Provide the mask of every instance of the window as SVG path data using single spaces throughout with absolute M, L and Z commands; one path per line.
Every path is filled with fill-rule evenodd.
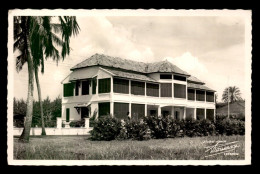
M 69 122 L 70 120 L 70 109 L 68 108 L 66 108 L 66 122 Z
M 131 119 L 137 120 L 144 117 L 145 115 L 145 105 L 143 104 L 132 104 L 131 107 Z
M 159 84 L 146 83 L 146 95 L 149 96 L 159 97 Z
M 78 96 L 79 95 L 80 81 L 76 81 L 75 86 L 75 96 Z
M 82 81 L 82 95 L 89 95 L 89 89 L 90 81 Z
M 81 119 L 84 118 L 89 118 L 89 109 L 86 107 L 81 107 Z
M 98 116 L 101 117 L 105 116 L 110 114 L 110 103 L 108 102 L 104 102 L 106 103 L 98 103 L 98 112 L 99 110 L 98 114 L 99 112 Z
M 206 112 L 206 118 L 209 120 L 214 121 L 214 109 L 207 109 Z
M 98 84 L 98 92 L 101 93 L 109 93 L 111 90 L 111 84 L 110 86 L 111 82 L 111 79 L 109 78 L 105 78 L 107 79 L 99 79 Z
M 172 83 L 161 83 L 161 97 L 172 97 Z
M 172 79 L 172 74 L 160 74 L 160 79 Z
M 214 92 L 206 92 L 206 101 L 209 102 L 214 102 Z
M 195 100 L 195 90 L 193 89 L 188 89 L 188 100 Z
M 66 97 L 73 96 L 74 94 L 74 83 L 66 83 L 68 84 L 64 84 L 63 87 L 63 96 Z
M 175 75 L 174 76 L 174 80 L 186 81 L 186 77 Z
M 145 83 L 144 82 L 132 81 L 131 82 L 131 94 L 138 95 L 145 95 Z
M 127 114 L 129 111 L 129 104 L 127 103 L 119 103 L 115 102 L 114 105 L 114 116 L 119 119 L 127 119 Z
M 150 116 L 156 116 L 157 114 L 156 115 L 157 111 L 155 110 L 150 110 Z
M 197 108 L 196 117 L 197 115 L 197 120 L 201 120 L 205 118 L 204 113 L 205 115 L 205 109 L 199 108 Z
M 197 90 L 196 91 L 196 101 L 205 101 L 205 91 Z
M 113 85 L 113 91 L 117 93 L 122 93 L 129 94 L 129 80 L 115 78 L 114 77 L 113 82 L 114 87 Z
M 174 97 L 177 98 L 186 98 L 186 85 L 176 84 L 174 84 Z
M 97 78 L 96 77 L 92 79 L 92 94 L 96 94 Z

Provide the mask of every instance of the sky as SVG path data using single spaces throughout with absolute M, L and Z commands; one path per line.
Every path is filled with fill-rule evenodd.
M 64 61 L 60 61 L 58 64 L 50 59 L 45 62 L 45 73 L 39 75 L 42 93 L 42 98 L 49 97 L 54 100 L 58 95 L 62 96 L 62 86 L 61 81 L 68 76 L 70 72 L 70 68 L 96 53 L 144 62 L 151 62 L 167 60 L 194 76 L 205 82 L 207 86 L 217 91 L 218 101 L 220 101 L 224 89 L 228 86 L 238 86 L 244 99 L 245 91 L 245 23 L 244 18 L 237 16 L 153 16 L 78 16 L 77 20 L 80 27 L 80 32 L 76 37 L 72 37 L 70 44 L 72 50 L 69 56 L 66 57 Z M 27 65 L 26 63 L 22 70 L 14 73 L 14 97 L 26 99 L 27 95 L 28 76 Z M 34 98 L 38 99 L 36 86 L 35 85 Z

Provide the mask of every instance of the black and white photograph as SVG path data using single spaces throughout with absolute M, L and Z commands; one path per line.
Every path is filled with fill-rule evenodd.
M 168 10 L 121 10 L 117 9 L 109 10 L 53 10 L 13 9 L 8 12 L 8 121 L 8 165 L 172 165 L 251 165 L 251 81 L 252 41 L 251 10 Z

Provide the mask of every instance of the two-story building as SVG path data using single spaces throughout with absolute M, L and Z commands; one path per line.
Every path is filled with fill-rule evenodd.
M 78 120 L 95 115 L 101 117 L 110 114 L 118 118 L 127 118 L 128 112 L 132 118 L 140 118 L 149 115 L 171 115 L 177 119 L 208 119 L 213 120 L 215 117 L 215 91 L 205 86 L 205 83 L 187 73 L 168 61 L 164 61 L 152 63 L 146 63 L 129 60 L 116 57 L 112 57 L 100 54 L 96 54 L 71 68 L 71 72 L 62 82 L 63 86 L 62 109 L 62 120 L 68 122 L 74 120 Z

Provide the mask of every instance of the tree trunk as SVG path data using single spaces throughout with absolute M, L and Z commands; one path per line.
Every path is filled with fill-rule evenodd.
M 40 107 L 41 117 L 42 127 L 42 131 L 41 135 L 45 136 L 46 134 L 45 128 L 45 124 L 43 114 L 43 108 L 41 95 L 41 91 L 38 75 L 38 69 L 39 68 L 35 67 L 35 77 L 37 88 L 39 101 Z
M 34 81 L 33 64 L 31 56 L 28 56 L 27 62 L 28 66 L 28 91 L 27 102 L 26 115 L 23 132 L 22 133 L 19 139 L 19 141 L 24 142 L 29 142 L 30 131 L 31 127 L 32 120 L 33 108 L 33 97 L 34 85 Z

